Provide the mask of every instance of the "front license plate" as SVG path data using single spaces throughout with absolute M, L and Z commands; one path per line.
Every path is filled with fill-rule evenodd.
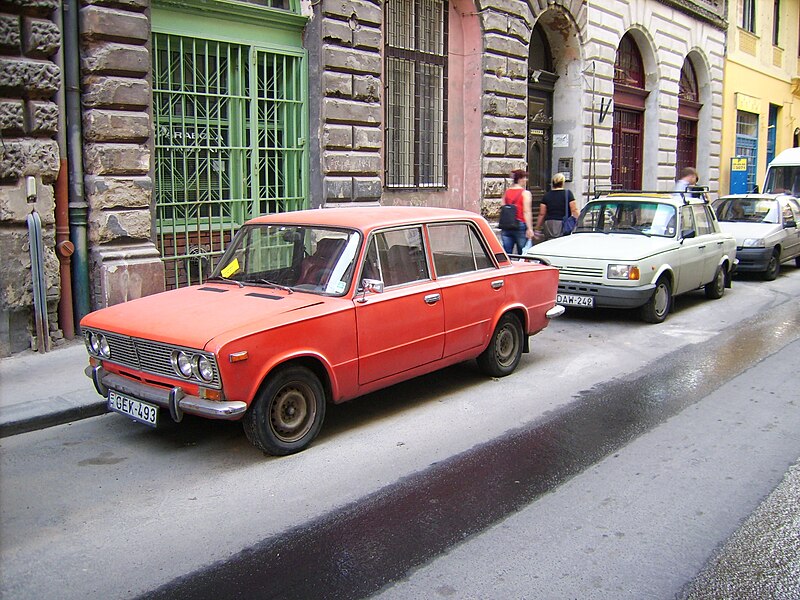
M 109 391 L 108 408 L 111 410 L 128 416 L 139 422 L 155 427 L 157 425 L 158 411 L 158 407 L 129 397 L 112 390 Z
M 567 306 L 575 306 L 593 308 L 594 306 L 594 298 L 591 296 L 576 295 L 568 294 L 557 294 L 557 298 L 556 303 Z

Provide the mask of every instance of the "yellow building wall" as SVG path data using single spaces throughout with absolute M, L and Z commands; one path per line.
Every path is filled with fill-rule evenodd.
M 773 15 L 771 2 L 756 2 L 757 9 L 755 34 L 741 28 L 742 0 L 729 3 L 729 24 L 723 86 L 721 149 L 720 194 L 727 194 L 729 190 L 731 158 L 735 157 L 737 109 L 758 114 L 757 183 L 761 188 L 766 171 L 769 110 L 771 104 L 779 107 L 777 124 L 775 154 L 795 144 L 795 129 L 800 133 L 800 93 L 798 27 L 800 16 L 800 0 L 781 0 L 781 13 L 779 22 L 778 45 L 773 45 Z

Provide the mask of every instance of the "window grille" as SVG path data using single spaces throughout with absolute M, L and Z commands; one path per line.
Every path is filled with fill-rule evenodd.
M 748 157 L 747 176 L 747 189 L 752 190 L 756 184 L 756 164 L 758 152 L 758 114 L 741 111 L 737 111 L 736 134 L 736 157 Z
M 387 83 L 386 106 L 386 121 L 385 180 L 388 188 L 442 188 L 446 186 L 447 156 L 447 55 L 448 51 L 447 0 L 389 0 L 386 5 L 386 71 Z
M 645 89 L 645 79 L 643 61 L 636 43 L 630 34 L 625 34 L 621 40 L 617 52 L 614 71 L 614 83 L 641 89 Z
M 246 220 L 256 215 L 301 209 L 306 206 L 302 170 L 305 152 L 304 88 L 302 82 L 302 62 L 299 56 L 279 54 L 237 44 L 156 33 L 153 37 L 153 106 L 155 129 L 155 196 L 158 243 L 166 267 L 168 288 L 199 283 L 208 275 L 237 228 Z

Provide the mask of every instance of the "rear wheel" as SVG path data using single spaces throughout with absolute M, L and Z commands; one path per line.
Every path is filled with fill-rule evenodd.
M 778 275 L 780 271 L 780 252 L 778 248 L 775 248 L 770 258 L 767 268 L 762 275 L 763 280 L 768 281 L 775 280 Z
M 252 444 L 266 453 L 279 456 L 291 454 L 305 449 L 317 436 L 321 428 L 325 413 L 325 393 L 319 378 L 308 368 L 297 366 L 291 366 L 281 369 L 271 376 L 268 382 L 258 395 L 243 419 L 243 425 L 246 436 Z
M 511 374 L 516 368 L 521 358 L 523 347 L 523 328 L 518 318 L 513 313 L 506 313 L 499 321 L 493 333 L 488 346 L 477 359 L 478 366 L 487 374 L 494 377 L 501 377 Z
M 661 277 L 657 282 L 654 292 L 649 301 L 640 308 L 640 317 L 646 322 L 655 324 L 663 322 L 666 318 L 670 310 L 672 301 L 671 286 L 669 280 L 665 277 Z
M 704 289 L 706 297 L 709 299 L 718 299 L 722 297 L 724 293 L 726 281 L 725 272 L 722 265 L 717 267 L 717 269 L 713 281 L 705 285 Z

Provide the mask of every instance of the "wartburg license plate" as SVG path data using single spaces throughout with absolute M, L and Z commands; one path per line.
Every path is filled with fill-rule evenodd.
M 594 298 L 591 296 L 576 295 L 568 294 L 557 294 L 557 298 L 556 303 L 567 306 L 575 306 L 593 308 L 594 306 Z
M 129 397 L 110 389 L 108 401 L 108 408 L 113 411 L 126 415 L 144 424 L 155 427 L 157 425 L 158 411 L 158 407 Z

